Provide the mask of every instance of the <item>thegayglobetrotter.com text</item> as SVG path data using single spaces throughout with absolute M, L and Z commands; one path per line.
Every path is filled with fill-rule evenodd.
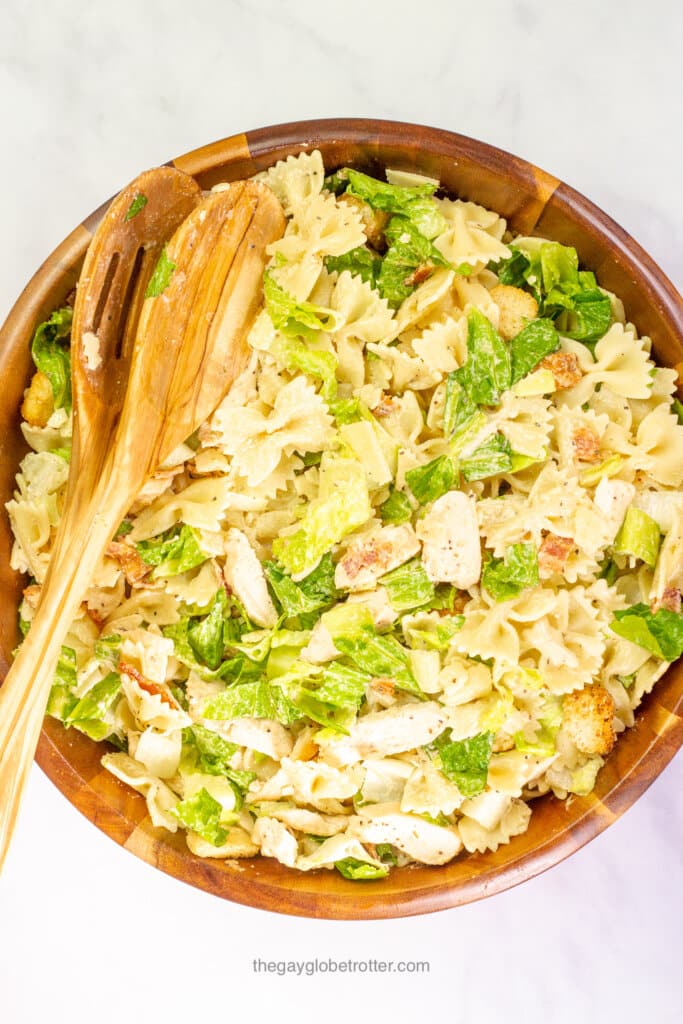
M 430 961 L 363 959 L 318 958 L 306 960 L 266 960 L 256 958 L 251 961 L 252 971 L 257 974 L 272 974 L 280 976 L 290 975 L 310 977 L 317 974 L 429 974 L 431 966 Z

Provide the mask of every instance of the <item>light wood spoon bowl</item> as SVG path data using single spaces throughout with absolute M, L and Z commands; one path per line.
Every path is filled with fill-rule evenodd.
M 133 345 L 129 328 L 118 323 L 121 304 L 111 271 L 76 308 L 72 341 L 75 437 L 67 499 L 40 600 L 29 631 L 0 691 L 0 869 L 4 861 L 36 746 L 61 645 L 109 541 L 147 478 L 171 451 L 195 431 L 219 403 L 247 362 L 246 336 L 260 305 L 260 283 L 267 259 L 266 246 L 281 236 L 286 222 L 278 200 L 268 188 L 256 181 L 234 182 L 228 190 L 211 194 L 197 205 L 191 188 L 188 199 L 192 212 L 182 222 L 160 258 L 167 273 L 155 276 L 157 294 L 143 300 Z M 103 335 L 109 309 L 117 328 Z M 132 291 L 132 306 L 141 301 L 140 289 Z M 84 275 L 95 262 L 86 258 Z M 97 324 L 94 312 L 99 309 L 104 311 Z M 92 288 L 92 278 L 85 277 L 85 288 Z

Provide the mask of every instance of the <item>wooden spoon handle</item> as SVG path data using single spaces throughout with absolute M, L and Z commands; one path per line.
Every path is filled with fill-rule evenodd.
M 125 510 L 102 487 L 86 506 L 78 502 L 67 508 L 53 558 L 29 632 L 23 642 L 0 691 L 0 871 L 14 830 L 22 794 L 29 774 L 62 644 L 105 549 Z

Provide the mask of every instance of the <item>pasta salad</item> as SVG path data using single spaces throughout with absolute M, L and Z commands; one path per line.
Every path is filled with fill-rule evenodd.
M 275 192 L 287 216 L 286 232 L 272 247 L 263 282 L 263 307 L 249 332 L 250 364 L 213 414 L 148 480 L 111 542 L 62 649 L 47 712 L 110 747 L 101 763 L 145 797 L 153 825 L 185 833 L 190 851 L 211 858 L 272 857 L 295 870 L 334 869 L 353 881 L 382 878 L 397 864 L 445 864 L 463 852 L 495 850 L 527 829 L 534 797 L 589 793 L 620 732 L 634 724 L 634 709 L 683 648 L 683 408 L 675 397 L 676 371 L 654 365 L 648 337 L 638 337 L 618 298 L 603 289 L 570 247 L 537 237 L 512 237 L 500 215 L 471 202 L 445 197 L 435 179 L 387 169 L 385 182 L 346 167 L 327 176 L 318 151 L 291 156 L 259 176 Z M 37 605 L 65 492 L 71 445 L 69 354 L 71 310 L 67 305 L 38 327 L 31 347 L 36 370 L 22 407 L 22 431 L 32 451 L 22 461 L 8 509 L 15 539 L 11 565 L 30 576 L 19 612 L 24 635 Z

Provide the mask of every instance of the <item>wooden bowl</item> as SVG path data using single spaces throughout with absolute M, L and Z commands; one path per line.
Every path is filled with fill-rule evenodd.
M 535 801 L 529 831 L 493 853 L 464 855 L 444 867 L 413 866 L 393 871 L 387 879 L 354 884 L 334 872 L 296 873 L 267 858 L 228 862 L 202 860 L 189 853 L 182 833 L 173 835 L 152 827 L 143 798 L 119 782 L 99 765 L 105 746 L 46 718 L 37 754 L 38 764 L 76 807 L 119 844 L 173 876 L 226 899 L 274 911 L 321 918 L 386 918 L 429 912 L 470 902 L 509 888 L 551 867 L 588 842 L 619 816 L 643 793 L 683 743 L 683 662 L 671 668 L 638 710 L 635 727 L 623 734 L 599 775 L 594 793 L 562 802 L 549 795 Z M 449 132 L 401 123 L 367 120 L 328 120 L 294 123 L 231 137 L 177 158 L 172 163 L 196 177 L 203 186 L 250 175 L 301 149 L 320 148 L 327 168 L 350 164 L 377 174 L 387 165 L 436 176 L 450 192 L 500 212 L 516 232 L 534 233 L 575 246 L 584 265 L 595 271 L 601 284 L 618 294 L 640 333 L 650 335 L 658 362 L 671 366 L 683 361 L 683 318 L 679 294 L 651 259 L 620 227 L 586 199 L 555 178 L 524 161 L 485 144 Z M 75 229 L 45 262 L 21 295 L 0 332 L 0 378 L 4 384 L 0 412 L 0 504 L 10 499 L 15 471 L 25 450 L 19 428 L 19 408 L 30 373 L 29 343 L 36 324 L 63 301 L 75 285 L 92 232 L 106 208 L 106 203 Z M 0 522 L 0 677 L 4 677 L 18 638 L 16 624 L 22 580 L 9 569 L 10 529 L 4 513 Z

